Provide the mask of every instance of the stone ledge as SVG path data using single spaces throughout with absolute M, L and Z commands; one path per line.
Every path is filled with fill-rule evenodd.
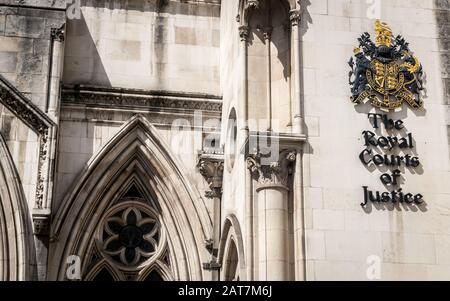
M 66 6 L 66 0 L 2 0 L 2 3 L 0 3 L 0 6 L 7 6 L 11 7 L 28 8 L 26 7 L 33 8 L 49 9 L 58 10 L 64 10 L 65 12 Z
M 174 110 L 179 109 L 189 111 L 204 111 L 222 113 L 222 100 L 221 96 L 212 95 L 165 91 L 150 91 L 129 89 L 117 88 L 110 88 L 79 86 L 69 86 L 65 85 L 62 90 L 61 101 L 63 105 L 81 105 L 112 108 L 153 108 Z

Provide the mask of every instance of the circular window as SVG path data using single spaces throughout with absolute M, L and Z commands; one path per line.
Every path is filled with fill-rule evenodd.
M 161 226 L 155 215 L 150 211 L 133 206 L 125 208 L 120 207 L 110 213 L 102 227 L 103 232 L 102 236 L 103 244 L 103 251 L 111 257 L 115 261 L 120 264 L 127 266 L 132 266 L 140 264 L 154 256 L 159 248 L 161 235 Z
M 233 107 L 228 118 L 227 135 L 225 151 L 225 156 L 226 158 L 228 171 L 231 172 L 234 167 L 236 157 L 237 149 L 237 119 L 236 112 L 234 108 Z

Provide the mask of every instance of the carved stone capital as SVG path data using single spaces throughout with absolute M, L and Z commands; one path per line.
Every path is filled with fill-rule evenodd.
M 211 191 L 206 193 L 206 196 L 210 198 L 219 198 L 221 197 L 223 181 L 224 162 L 223 158 L 215 155 L 202 154 L 199 158 L 197 166 L 199 171 L 209 184 Z
M 35 235 L 43 236 L 47 236 L 49 235 L 50 225 L 50 216 L 48 215 L 33 215 L 33 231 Z
M 65 38 L 65 24 L 64 24 L 59 28 L 51 28 L 51 38 L 54 40 L 61 42 L 63 42 Z
M 245 10 L 255 9 L 259 9 L 260 5 L 260 0 L 248 0 L 245 7 Z
M 301 13 L 299 9 L 294 9 L 289 12 L 289 15 L 291 26 L 298 26 L 301 20 Z
M 273 29 L 272 27 L 265 27 L 263 30 L 263 38 L 266 40 L 270 40 L 272 35 Z
M 250 171 L 253 177 L 259 184 L 259 189 L 262 189 L 275 186 L 282 187 L 288 190 L 288 177 L 292 172 L 292 165 L 295 161 L 297 152 L 296 150 L 285 150 L 280 153 L 278 160 L 271 161 L 270 158 L 266 158 L 259 152 L 247 156 L 247 167 Z
M 249 27 L 244 25 L 239 27 L 239 32 L 240 38 L 242 42 L 247 42 L 249 37 Z

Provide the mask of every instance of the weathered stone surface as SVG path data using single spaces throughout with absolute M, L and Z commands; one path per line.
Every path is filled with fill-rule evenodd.
M 63 1 L 41 0 L 3 0 L 15 7 L 0 7 L 0 72 L 33 103 L 58 123 L 58 148 L 47 150 L 55 164 L 55 179 L 51 229 L 57 238 L 71 236 L 74 240 L 40 241 L 37 248 L 39 278 L 64 279 L 63 267 L 59 266 L 71 248 L 64 249 L 65 244 L 90 245 L 104 214 L 128 184 L 127 180 L 144 181 L 143 189 L 150 191 L 156 208 L 184 209 L 176 218 L 189 218 L 187 223 L 169 222 L 168 226 L 201 238 L 205 245 L 189 248 L 203 263 L 195 275 L 184 269 L 177 274 L 203 280 L 223 279 L 228 280 L 288 280 L 367 280 L 368 260 L 380 260 L 382 280 L 445 280 L 449 278 L 450 215 L 450 4 L 448 0 L 382 1 L 381 19 L 389 23 L 395 34 L 402 34 L 423 65 L 425 74 L 424 111 L 402 109 L 389 115 L 404 121 L 407 132 L 413 132 L 415 148 L 404 152 L 420 157 L 421 165 L 416 171 L 402 170 L 403 190 L 423 194 L 427 205 L 420 208 L 406 206 L 362 208 L 362 185 L 369 185 L 371 189 L 386 190 L 379 177 L 391 168 L 364 168 L 358 157 L 363 147 L 361 132 L 371 128 L 366 113 L 377 111 L 368 105 L 354 106 L 349 102 L 348 61 L 360 35 L 366 31 L 375 35 L 365 0 L 324 0 L 300 1 L 301 10 L 283 8 L 278 0 L 254 1 L 241 12 L 236 1 L 201 0 L 193 1 L 131 1 L 83 0 L 81 19 L 67 21 L 65 41 L 55 41 L 50 86 L 48 80 L 51 30 L 65 23 L 64 11 L 45 7 L 64 8 Z M 39 187 L 40 137 L 11 112 L 3 108 L 0 117 L 0 133 L 6 139 L 31 208 Z M 266 167 L 248 153 L 247 137 L 262 137 L 269 131 L 280 132 L 284 149 L 295 149 L 287 166 L 274 159 Z M 82 208 L 87 208 L 93 219 L 78 220 L 78 214 L 56 215 L 60 212 L 82 212 Z M 82 232 L 70 236 L 74 228 L 65 226 L 79 221 L 90 223 Z M 219 165 L 207 165 L 198 158 L 218 157 Z M 178 196 L 182 203 L 166 202 L 158 206 L 159 201 Z M 169 186 L 173 179 L 183 179 L 183 185 Z M 207 125 L 211 118 L 223 120 L 217 125 Z M 190 259 L 176 258 L 178 268 Z M 249 135 L 243 119 L 247 114 L 249 118 Z M 115 175 L 108 180 L 102 177 L 111 171 Z M 60 97 L 59 81 L 66 83 Z M 222 154 L 222 146 L 233 154 Z M 206 142 L 214 142 L 215 147 L 206 147 Z M 235 126 L 228 118 L 239 120 Z M 103 200 L 105 206 L 94 206 Z M 173 248 L 182 248 L 184 241 Z M 270 2 L 274 9 L 264 6 Z
M 16 52 L 0 52 L 0 69 L 2 72 L 11 73 L 15 73 L 17 70 L 18 56 Z
M 6 17 L 5 36 L 13 36 L 31 38 L 44 38 L 45 24 L 46 20 L 43 18 L 29 17 L 13 15 L 9 15 Z

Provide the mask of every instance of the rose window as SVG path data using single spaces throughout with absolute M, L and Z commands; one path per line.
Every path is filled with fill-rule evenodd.
M 155 255 L 158 250 L 159 243 L 161 235 L 161 226 L 157 219 L 149 212 L 145 212 L 135 207 L 130 207 L 125 209 L 121 209 L 112 214 L 106 221 L 103 226 L 103 248 L 105 253 L 109 255 L 116 261 L 127 266 L 132 266 L 137 265 L 149 259 Z

